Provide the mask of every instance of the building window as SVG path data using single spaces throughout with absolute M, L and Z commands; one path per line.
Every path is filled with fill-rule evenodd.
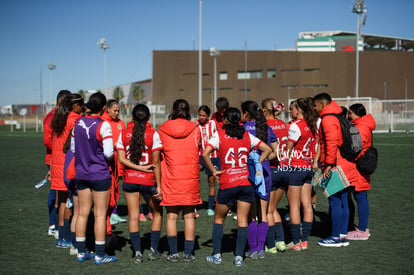
M 233 89 L 230 87 L 224 87 L 219 89 L 221 91 L 230 91 Z
M 237 79 L 241 80 L 242 79 L 259 79 L 263 78 L 263 72 L 260 70 L 257 70 L 253 71 L 239 71 L 237 75 Z
M 320 71 L 320 68 L 305 68 L 304 70 L 305 72 Z
M 267 72 L 267 78 L 275 78 L 276 76 L 276 70 L 274 69 L 268 69 Z
M 243 88 L 239 90 L 241 91 L 239 92 L 248 92 L 251 90 L 249 88 L 245 89 Z
M 184 92 L 184 89 L 179 89 L 179 92 Z
M 280 70 L 283 72 L 300 72 L 300 69 L 284 69 Z
M 281 85 L 281 88 L 286 88 L 284 89 L 288 88 L 287 89 L 299 88 L 301 86 L 299 85 Z
M 228 76 L 227 72 L 220 72 L 219 75 L 219 80 L 228 80 Z
M 306 88 L 323 88 L 328 87 L 328 84 L 304 84 L 303 87 Z

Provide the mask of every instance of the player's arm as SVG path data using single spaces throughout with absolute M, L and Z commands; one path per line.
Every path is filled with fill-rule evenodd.
M 223 171 L 217 171 L 212 162 L 210 158 L 210 154 L 214 151 L 214 148 L 209 144 L 208 144 L 205 149 L 202 156 L 208 168 L 216 179 L 218 180 Z
M 258 148 L 262 153 L 260 155 L 260 162 L 263 163 L 263 161 L 264 161 L 270 157 L 268 156 L 272 153 L 272 149 L 266 144 L 267 143 L 261 142 L 258 144 Z

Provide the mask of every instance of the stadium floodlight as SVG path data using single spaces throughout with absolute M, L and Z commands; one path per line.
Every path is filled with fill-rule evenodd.
M 106 56 L 106 50 L 111 48 L 109 42 L 108 44 L 105 38 L 100 38 L 97 44 L 99 48 L 103 49 L 104 53 L 104 73 L 105 87 L 105 91 L 107 91 L 107 73 Z
M 214 104 L 213 104 L 215 107 L 215 103 L 217 99 L 217 56 L 221 55 L 220 54 L 220 50 L 219 52 L 215 47 L 211 47 L 210 50 L 210 57 L 211 55 L 214 59 L 214 85 L 213 100 Z
M 48 64 L 48 68 L 50 71 L 49 77 L 50 81 L 49 92 L 49 104 L 52 104 L 52 100 L 53 86 L 53 73 L 52 73 L 56 68 L 56 64 L 55 64 L 52 62 Z
M 357 29 L 356 50 L 356 71 L 355 92 L 355 97 L 358 98 L 359 96 L 359 42 L 361 35 L 361 31 L 362 25 L 365 25 L 367 15 L 367 11 L 365 3 L 364 5 L 364 0 L 358 0 L 358 1 L 354 3 L 352 12 L 357 14 Z

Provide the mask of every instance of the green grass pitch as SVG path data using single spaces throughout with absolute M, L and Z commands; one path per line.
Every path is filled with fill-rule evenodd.
M 200 216 L 196 221 L 196 245 L 195 254 L 197 258 L 196 262 L 172 264 L 166 261 L 152 262 L 147 261 L 138 265 L 133 263 L 127 224 L 118 225 L 113 229 L 117 236 L 111 239 L 110 245 L 118 259 L 116 263 L 97 266 L 91 261 L 77 264 L 75 256 L 69 256 L 68 250 L 56 248 L 54 238 L 47 235 L 48 220 L 47 203 L 48 185 L 36 191 L 34 185 L 45 176 L 44 151 L 41 133 L 28 133 L 0 131 L 1 156 L 0 165 L 0 216 L 1 220 L 0 235 L 0 265 L 2 274 L 138 274 L 223 274 L 237 272 L 243 274 L 334 274 L 409 274 L 413 269 L 414 244 L 412 230 L 414 223 L 414 205 L 413 201 L 414 181 L 414 134 L 378 134 L 374 136 L 375 145 L 379 151 L 379 166 L 372 178 L 372 190 L 368 193 L 370 205 L 370 214 L 369 227 L 372 235 L 368 241 L 352 241 L 350 246 L 343 248 L 321 248 L 315 243 L 327 233 L 327 224 L 328 203 L 322 192 L 318 188 L 318 201 L 314 227 L 309 240 L 309 249 L 301 252 L 289 251 L 272 255 L 267 254 L 265 259 L 254 261 L 247 259 L 242 268 L 235 268 L 232 263 L 236 223 L 231 217 L 226 220 L 225 227 L 223 263 L 219 265 L 207 263 L 204 258 L 212 252 L 211 232 L 213 223 L 213 217 L 208 217 L 203 206 L 199 211 Z M 140 224 L 140 231 L 143 238 L 144 255 L 148 254 L 150 224 L 149 220 Z M 202 173 L 201 187 L 203 200 L 207 202 L 207 188 L 206 175 Z M 119 206 L 120 214 L 126 218 L 126 203 L 121 191 Z M 161 245 L 166 255 L 167 245 L 165 235 L 165 227 L 163 227 Z M 179 240 L 183 240 L 183 220 L 178 220 Z M 278 209 L 284 214 L 287 210 L 287 202 L 284 198 Z M 179 247 L 182 254 L 182 243 Z

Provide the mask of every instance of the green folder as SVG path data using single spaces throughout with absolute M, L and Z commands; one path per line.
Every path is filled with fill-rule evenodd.
M 328 197 L 350 186 L 350 184 L 345 174 L 340 166 L 338 166 L 331 169 L 331 176 L 328 178 L 324 178 L 323 175 L 319 177 L 318 178 L 319 184 L 323 190 L 326 197 Z

